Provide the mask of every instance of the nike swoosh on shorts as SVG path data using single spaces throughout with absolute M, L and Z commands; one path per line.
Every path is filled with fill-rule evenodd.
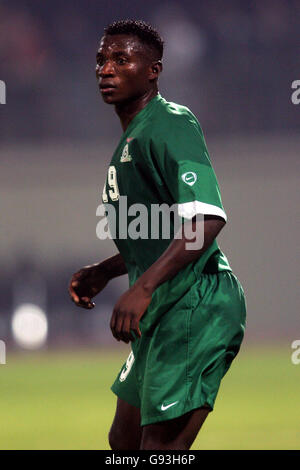
M 174 402 L 170 404 L 165 406 L 162 404 L 161 406 L 161 410 L 164 411 L 169 408 L 173 406 L 179 402 L 177 401 L 175 402 Z

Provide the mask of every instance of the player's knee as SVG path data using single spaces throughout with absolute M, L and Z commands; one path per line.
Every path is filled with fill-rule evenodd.
M 144 433 L 142 441 L 140 450 L 189 450 L 191 443 L 184 439 L 185 438 L 170 439 L 163 437 L 154 433 Z
M 120 431 L 119 433 L 115 426 L 112 426 L 109 432 L 108 438 L 109 444 L 112 450 L 123 450 L 122 447 L 122 437 Z
M 140 450 L 188 450 L 191 448 L 190 447 L 187 443 L 179 441 L 176 441 L 162 442 L 153 437 L 153 439 L 149 438 L 150 439 L 145 439 L 142 443 Z
M 109 444 L 112 450 L 138 450 L 139 448 L 139 442 L 136 442 L 133 438 L 132 440 L 132 435 L 129 433 L 124 432 L 119 428 L 113 425 L 110 430 L 109 433 L 108 438 Z
M 109 444 L 112 450 L 118 450 L 117 447 L 117 438 L 114 430 L 111 428 L 109 432 L 108 437 Z

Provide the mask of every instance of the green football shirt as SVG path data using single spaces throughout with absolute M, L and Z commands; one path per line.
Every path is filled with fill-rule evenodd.
M 122 136 L 112 158 L 103 191 L 102 200 L 106 207 L 111 235 L 126 264 L 131 285 L 161 256 L 173 239 L 175 234 L 174 217 L 169 217 L 170 227 L 163 223 L 163 216 L 158 209 L 163 205 L 174 208 L 181 220 L 190 219 L 198 214 L 215 215 L 227 219 L 222 203 L 218 182 L 211 163 L 202 131 L 197 119 L 187 107 L 168 102 L 158 94 L 135 116 Z M 141 322 L 141 331 L 149 330 L 155 325 L 161 316 L 179 301 L 187 292 L 204 269 L 210 272 L 217 272 L 231 269 L 227 259 L 215 240 L 200 258 L 183 269 L 172 279 L 159 286 L 154 293 L 151 303 Z

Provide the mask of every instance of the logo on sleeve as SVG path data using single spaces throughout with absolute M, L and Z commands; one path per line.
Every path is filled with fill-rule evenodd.
M 193 186 L 197 180 L 197 176 L 196 173 L 192 172 L 187 172 L 183 174 L 182 173 L 181 177 L 183 181 L 187 184 L 191 186 Z

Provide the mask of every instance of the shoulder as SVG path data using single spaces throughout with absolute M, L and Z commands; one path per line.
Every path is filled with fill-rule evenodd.
M 188 107 L 183 105 L 168 101 L 163 98 L 161 98 L 158 103 L 152 125 L 152 136 L 160 137 L 161 136 L 173 135 L 179 132 L 202 132 L 198 119 L 196 117 Z

